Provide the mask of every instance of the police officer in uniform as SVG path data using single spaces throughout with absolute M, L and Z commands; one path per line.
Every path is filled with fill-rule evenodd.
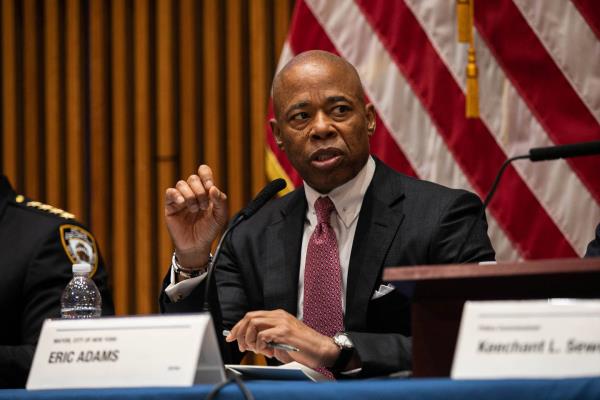
M 29 199 L 15 193 L 5 175 L 0 175 L 0 314 L 2 328 L 0 332 L 0 388 L 24 387 L 43 321 L 47 318 L 60 318 L 60 298 L 64 288 L 72 277 L 72 263 L 86 262 L 92 265 L 92 276 L 102 295 L 102 315 L 114 315 L 114 309 L 111 292 L 108 287 L 108 278 L 94 238 L 82 225 L 74 220 L 74 216 L 62 210 Z

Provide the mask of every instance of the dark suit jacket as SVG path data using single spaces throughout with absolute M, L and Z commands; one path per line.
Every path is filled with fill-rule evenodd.
M 585 257 L 600 257 L 600 224 L 596 227 L 595 238 L 588 245 L 586 252 Z
M 27 377 L 42 324 L 46 318 L 60 318 L 60 298 L 63 290 L 72 277 L 72 264 L 61 243 L 60 226 L 64 224 L 81 225 L 77 222 L 27 205 L 28 200 L 21 197 L 21 202 L 16 201 L 17 197 L 6 178 L 0 174 L 0 272 L 3 276 L 0 280 L 0 314 L 2 318 L 2 329 L 0 329 L 0 387 L 24 387 Z M 108 278 L 100 257 L 97 270 L 93 278 L 101 293 L 103 304 L 103 315 L 115 314 L 111 294 L 108 288 Z
M 381 283 L 382 270 L 386 266 L 471 262 L 494 259 L 494 251 L 489 241 L 485 219 L 479 220 L 461 255 L 457 254 L 471 223 L 476 219 L 481 208 L 481 202 L 477 196 L 463 190 L 454 190 L 432 183 L 415 179 L 399 174 L 377 160 L 375 174 L 363 200 L 350 258 L 346 295 L 345 329 L 349 333 L 362 362 L 362 376 L 382 375 L 411 367 L 411 351 L 410 306 L 411 286 L 408 284 L 379 299 L 372 300 L 372 295 Z M 297 312 L 299 265 L 302 237 L 307 206 L 304 189 L 300 188 L 285 197 L 272 201 L 247 222 L 238 226 L 225 243 L 215 272 L 223 327 L 231 327 L 249 310 L 283 309 L 296 316 Z M 162 310 L 169 312 L 198 310 L 204 288 L 202 284 L 189 296 L 179 303 L 170 303 L 164 293 L 161 299 Z

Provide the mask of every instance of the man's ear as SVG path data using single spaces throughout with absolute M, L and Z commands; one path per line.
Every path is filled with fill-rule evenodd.
M 281 136 L 281 131 L 275 118 L 269 120 L 269 123 L 276 143 L 278 147 L 282 150 L 283 150 L 283 142 Z
M 372 103 L 368 103 L 365 107 L 367 123 L 367 127 L 368 135 L 372 136 L 375 130 L 376 126 L 375 108 L 374 107 Z

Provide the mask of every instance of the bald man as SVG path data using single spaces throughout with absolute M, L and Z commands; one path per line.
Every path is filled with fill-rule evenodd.
M 454 190 L 399 174 L 369 154 L 369 139 L 375 130 L 375 112 L 372 104 L 367 104 L 359 76 L 353 66 L 335 55 L 320 51 L 310 51 L 296 56 L 276 76 L 273 83 L 274 118 L 270 122 L 276 142 L 302 177 L 305 184 L 286 196 L 272 201 L 245 223 L 241 224 L 224 243 L 215 274 L 222 328 L 232 331 L 226 339 L 234 348 L 231 361 L 236 363 L 243 351 L 253 351 L 284 362 L 295 361 L 337 376 L 375 376 L 411 369 L 410 284 L 394 287 L 381 279 L 384 266 L 472 262 L 493 260 L 495 255 L 488 237 L 486 219 L 477 219 L 482 204 L 477 196 L 462 190 Z M 226 195 L 216 186 L 210 166 L 201 165 L 197 173 L 166 190 L 165 219 L 176 249 L 172 267 L 165 281 L 160 307 L 166 312 L 199 311 L 206 284 L 204 278 L 211 244 L 226 224 Z M 301 350 L 296 352 L 273 348 L 269 342 L 289 344 Z M 457 254 L 472 222 L 475 228 L 462 252 Z

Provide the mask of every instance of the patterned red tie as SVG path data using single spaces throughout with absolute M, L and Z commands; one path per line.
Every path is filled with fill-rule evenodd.
M 329 197 L 321 197 L 315 201 L 315 209 L 317 216 L 317 224 L 310 238 L 307 250 L 304 277 L 304 294 L 303 317 L 304 323 L 324 335 L 331 337 L 338 332 L 343 331 L 342 288 L 342 279 L 337 241 L 335 233 L 329 222 L 331 213 L 336 208 Z M 329 372 L 319 367 L 318 371 L 327 375 L 332 376 Z

